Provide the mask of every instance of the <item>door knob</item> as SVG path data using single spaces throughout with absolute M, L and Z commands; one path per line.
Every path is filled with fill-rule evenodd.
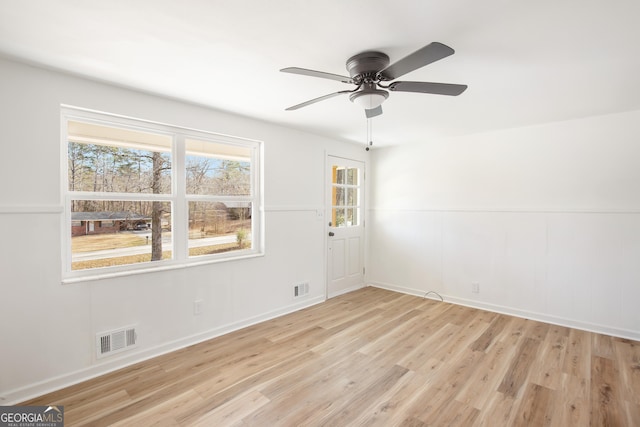
M 327 234 L 331 237 L 335 235 L 334 232 L 330 232 Z

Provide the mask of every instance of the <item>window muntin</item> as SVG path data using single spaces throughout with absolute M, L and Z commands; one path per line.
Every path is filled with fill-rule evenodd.
M 261 254 L 260 142 L 127 119 L 63 107 L 63 141 L 67 173 L 65 177 L 66 233 L 65 280 L 142 271 L 162 265 L 168 266 L 194 262 L 213 261 Z

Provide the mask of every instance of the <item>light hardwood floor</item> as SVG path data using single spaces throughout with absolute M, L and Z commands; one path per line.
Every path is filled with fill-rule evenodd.
M 367 426 L 640 426 L 640 342 L 517 318 L 369 287 L 330 300 L 322 304 L 222 336 L 26 402 L 33 405 L 59 404 L 65 407 L 65 425 L 178 426 L 344 426 L 348 425 Z

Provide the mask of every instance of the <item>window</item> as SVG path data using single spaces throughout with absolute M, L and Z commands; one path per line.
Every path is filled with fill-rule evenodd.
M 359 169 L 354 167 L 334 166 L 332 168 L 332 223 L 334 227 L 351 227 L 360 225 L 360 218 L 359 214 L 360 208 L 360 190 Z
M 124 274 L 162 267 L 180 266 L 262 254 L 262 216 L 260 186 L 260 142 L 130 119 L 65 107 L 62 113 L 65 210 L 64 240 L 66 244 L 64 274 L 65 281 L 115 274 Z

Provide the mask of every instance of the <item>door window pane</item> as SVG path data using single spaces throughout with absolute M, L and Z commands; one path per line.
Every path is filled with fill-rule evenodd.
M 347 187 L 346 192 L 347 197 L 345 205 L 348 206 L 356 206 L 359 204 L 358 201 L 358 194 L 359 188 L 348 188 Z
M 345 204 L 345 189 L 342 187 L 334 187 L 334 195 L 332 205 L 335 206 L 344 206 Z
M 332 210 L 332 214 L 333 220 L 332 222 L 334 227 L 342 227 L 346 226 L 345 219 L 345 209 L 343 208 L 333 208 Z
M 346 220 L 346 224 L 345 224 L 347 227 L 352 226 L 358 225 L 358 208 L 350 208 L 346 210 L 347 215 Z
M 351 185 L 358 185 L 358 169 L 356 168 L 351 168 L 347 169 L 347 174 L 346 184 Z

